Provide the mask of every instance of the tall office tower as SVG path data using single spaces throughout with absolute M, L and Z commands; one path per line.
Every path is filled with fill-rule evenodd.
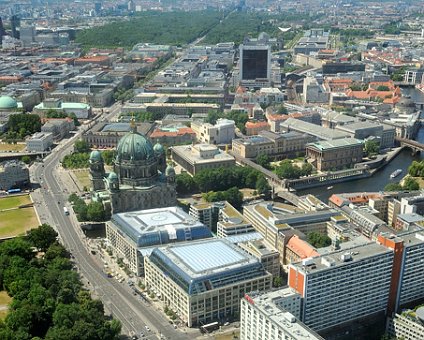
M 261 87 L 269 86 L 271 82 L 271 42 L 269 36 L 265 33 L 261 33 L 257 39 L 252 39 L 246 38 L 240 46 L 240 59 L 239 63 L 240 71 L 239 70 L 240 84 L 243 86 L 260 88 Z
M 94 8 L 96 15 L 99 15 L 102 9 L 102 4 L 101 2 L 97 2 L 94 4 Z
M 18 39 L 19 39 L 19 34 L 18 27 L 20 27 L 20 19 L 18 15 L 12 15 L 10 19 L 12 35 L 13 38 Z
M 1 44 L 3 36 L 7 35 L 6 34 L 6 31 L 5 31 L 1 17 L 0 18 L 0 44 Z
M 20 30 L 20 39 L 24 47 L 29 46 L 34 42 L 35 42 L 35 30 L 34 26 L 27 26 L 25 27 L 21 27 Z

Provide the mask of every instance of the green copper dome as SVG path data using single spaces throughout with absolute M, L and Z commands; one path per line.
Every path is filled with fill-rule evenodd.
M 18 106 L 17 101 L 13 98 L 9 96 L 0 96 L 0 109 L 16 109 Z
M 93 150 L 90 155 L 90 161 L 95 162 L 100 162 L 102 161 L 102 157 L 101 152 L 97 150 Z
M 160 154 L 165 152 L 164 148 L 163 147 L 160 143 L 156 143 L 153 147 L 154 152 Z
M 137 161 L 148 160 L 154 158 L 154 153 L 153 148 L 151 142 L 147 138 L 140 134 L 136 132 L 130 132 L 121 138 L 118 144 L 117 149 L 117 157 L 118 161 Z
M 112 182 L 118 181 L 118 177 L 116 173 L 112 171 L 112 172 L 109 173 L 108 178 L 109 181 Z

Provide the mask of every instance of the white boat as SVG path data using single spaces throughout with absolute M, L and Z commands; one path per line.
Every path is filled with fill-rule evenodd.
M 333 189 L 333 186 L 329 186 L 328 185 L 327 190 L 329 190 Z
M 402 169 L 398 169 L 394 171 L 390 176 L 390 178 L 394 178 L 398 176 L 398 175 L 402 173 L 403 170 Z

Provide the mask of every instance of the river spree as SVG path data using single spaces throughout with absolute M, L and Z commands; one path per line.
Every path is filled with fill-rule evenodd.
M 298 190 L 298 195 L 313 194 L 325 202 L 327 202 L 329 197 L 334 193 L 371 191 L 382 191 L 387 184 L 391 182 L 397 182 L 406 174 L 409 166 L 413 160 L 424 160 L 424 154 L 420 154 L 413 156 L 411 150 L 405 148 L 398 156 L 382 169 L 371 177 L 363 179 L 336 184 L 329 190 L 325 187 L 320 187 L 302 190 Z M 424 102 L 424 94 L 416 89 L 404 89 L 403 93 L 411 96 L 411 99 L 418 102 Z M 421 127 L 415 139 L 424 144 L 424 127 Z M 393 180 L 389 175 L 397 169 L 403 169 L 403 173 Z

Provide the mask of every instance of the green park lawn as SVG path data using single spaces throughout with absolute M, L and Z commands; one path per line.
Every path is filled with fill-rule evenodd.
M 75 177 L 79 183 L 79 186 L 81 190 L 85 187 L 89 188 L 90 187 L 89 170 L 87 169 L 83 169 L 85 170 L 73 170 L 73 173 Z
M 33 207 L 29 207 L 27 208 L 10 210 L 6 211 L 0 211 L 0 238 L 11 237 L 24 234 L 27 231 L 38 226 L 39 223 L 37 218 Z
M 0 198 L 0 211 L 6 209 L 16 208 L 22 205 L 31 203 L 31 199 L 30 199 L 29 195 L 18 195 L 20 196 L 16 196 L 6 197 Z
M 27 146 L 24 144 L 14 144 L 4 143 L 0 143 L 0 152 L 10 152 L 8 151 L 17 152 L 22 151 Z

